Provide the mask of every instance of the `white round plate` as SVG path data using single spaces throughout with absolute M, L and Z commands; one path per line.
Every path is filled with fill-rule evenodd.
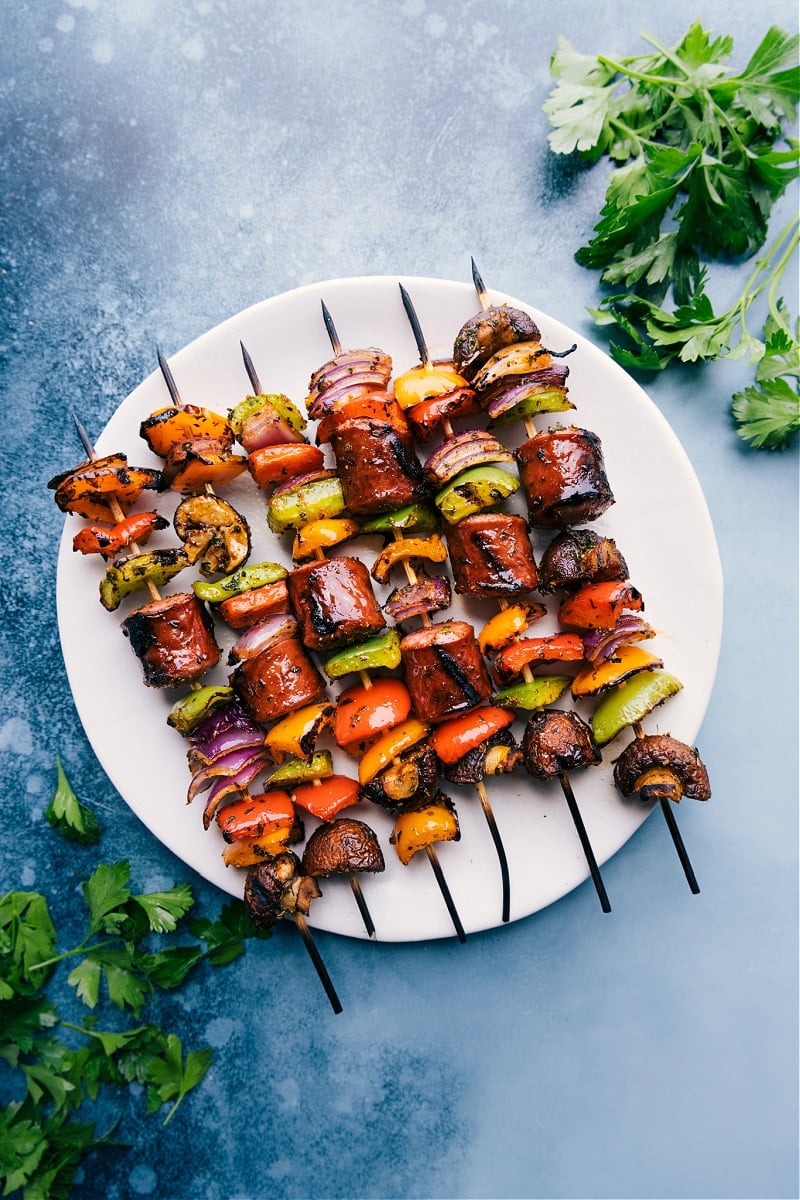
M 639 386 L 601 350 L 547 315 L 509 297 L 490 292 L 491 300 L 527 309 L 540 325 L 543 344 L 556 350 L 578 345 L 569 358 L 569 393 L 576 410 L 562 417 L 600 435 L 615 503 L 592 527 L 614 538 L 645 601 L 647 620 L 659 633 L 649 644 L 685 687 L 646 720 L 647 731 L 667 731 L 692 744 L 696 738 L 712 693 L 721 637 L 722 579 L 718 550 L 704 497 L 688 458 L 669 425 Z M 155 836 L 202 876 L 237 897 L 243 893 L 244 871 L 223 866 L 220 831 L 201 827 L 202 799 L 187 806 L 186 744 L 165 722 L 177 694 L 144 687 L 140 665 L 119 627 L 124 615 L 145 601 L 135 593 L 114 613 L 105 612 L 96 596 L 103 561 L 73 553 L 72 540 L 81 519 L 67 518 L 58 561 L 58 616 L 63 653 L 78 712 L 100 762 L 120 794 Z M 284 392 L 302 408 L 311 372 L 333 355 L 321 312 L 321 300 L 329 307 L 343 347 L 380 346 L 391 354 L 396 374 L 418 364 L 418 354 L 397 286 L 402 281 L 414 303 L 433 358 L 450 357 L 456 331 L 479 308 L 473 287 L 465 283 L 415 277 L 364 277 L 325 281 L 269 299 L 237 314 L 174 355 L 164 346 L 182 401 L 226 412 L 251 392 L 239 344 L 247 347 L 265 391 Z M 507 854 L 511 880 L 511 919 L 519 919 L 552 903 L 588 878 L 588 867 L 559 785 L 540 785 L 521 772 L 487 784 Z M 388 841 L 392 822 L 385 812 L 366 804 L 350 811 L 371 823 L 384 849 L 386 872 L 361 878 L 380 941 L 411 941 L 452 936 L 454 930 L 425 854 L 403 868 Z M 500 872 L 490 833 L 474 791 L 449 788 L 460 815 L 462 840 L 438 846 L 438 855 L 467 934 L 501 924 Z M 633 834 L 650 810 L 623 800 L 612 785 L 612 765 L 626 734 L 605 750 L 602 765 L 574 775 L 573 787 L 599 864 L 606 862 Z M 98 453 L 126 452 L 131 465 L 160 466 L 138 433 L 141 420 L 170 401 L 155 360 L 153 373 L 123 401 L 96 442 Z M 291 539 L 279 539 L 266 527 L 264 498 L 246 472 L 223 494 L 250 521 L 253 537 L 251 561 L 278 560 L 291 567 Z M 323 897 L 312 905 L 310 925 L 358 938 L 367 936 L 346 880 L 322 880 Z M 496 609 L 492 604 L 466 606 L 454 595 L 452 615 L 466 615 L 478 628 Z M 218 638 L 225 654 L 207 682 L 228 680 L 225 660 L 233 635 L 218 622 Z M 382 543 L 364 537 L 345 548 L 371 564 Z M 159 510 L 171 518 L 179 499 L 171 492 L 156 498 Z M 153 538 L 148 547 L 178 544 L 171 527 Z M 553 535 L 534 532 L 537 557 Z M 180 575 L 166 591 L 186 591 L 190 580 Z M 549 614 L 535 629 L 546 633 L 557 627 Z M 520 735 L 525 723 L 521 716 L 512 728 Z M 353 774 L 351 759 L 337 765 Z M 381 601 L 390 589 L 375 588 Z M 508 441 L 522 441 L 520 429 Z

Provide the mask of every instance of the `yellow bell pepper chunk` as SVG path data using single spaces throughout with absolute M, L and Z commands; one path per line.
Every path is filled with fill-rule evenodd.
M 305 706 L 290 714 L 275 724 L 266 735 L 265 742 L 275 762 L 280 763 L 288 756 L 307 759 L 313 754 L 317 740 L 324 729 L 331 725 L 336 707 L 330 702 L 321 702 Z
M 500 611 L 487 622 L 478 635 L 479 646 L 483 654 L 499 649 L 507 645 L 517 636 L 526 630 L 533 622 L 546 614 L 546 608 L 542 605 L 533 602 L 510 605 Z
M 346 518 L 319 518 L 304 525 L 296 532 L 292 552 L 293 560 L 298 561 L 314 557 L 318 551 L 328 549 L 360 533 L 360 526 L 356 521 Z
M 398 563 L 414 558 L 422 558 L 435 563 L 445 562 L 447 557 L 447 546 L 438 532 L 427 538 L 409 537 L 389 543 L 376 558 L 371 569 L 371 576 L 381 585 L 387 581 L 394 566 Z
M 636 644 L 628 643 L 619 647 L 609 659 L 594 664 L 579 673 L 572 682 L 571 691 L 574 699 L 596 696 L 643 670 L 651 670 L 663 667 L 663 660 Z
M 440 363 L 428 363 L 413 368 L 396 379 L 394 385 L 395 398 L 403 409 L 411 408 L 425 400 L 444 395 L 461 388 L 466 388 L 470 386 L 466 379 L 455 371 L 450 364 Z
M 456 813 L 441 805 L 433 804 L 421 810 L 404 813 L 398 816 L 389 840 L 394 847 L 402 864 L 406 866 L 417 852 L 437 842 L 460 839 L 460 832 Z
M 360 760 L 358 774 L 360 784 L 364 786 L 373 780 L 378 773 L 391 763 L 394 758 L 426 737 L 429 731 L 429 725 L 416 718 L 410 718 L 380 736 L 367 750 Z

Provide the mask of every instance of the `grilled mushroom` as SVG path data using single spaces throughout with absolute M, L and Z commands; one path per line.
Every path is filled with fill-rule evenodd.
M 248 870 L 244 890 L 244 901 L 246 909 L 254 924 L 261 929 L 270 929 L 284 916 L 299 913 L 306 916 L 310 908 L 311 901 L 321 895 L 320 889 L 313 878 L 303 874 L 300 859 L 291 850 L 268 858 Z
M 384 858 L 376 834 L 365 822 L 352 818 L 340 817 L 319 826 L 310 837 L 303 854 L 302 867 L 305 874 L 312 877 L 355 871 L 382 872 L 385 868 Z
M 709 780 L 706 768 L 695 749 L 668 735 L 644 735 L 634 739 L 625 749 L 615 763 L 614 778 L 616 786 L 625 797 L 636 794 L 644 801 L 667 799 L 679 802 L 682 796 L 700 800 L 709 800 L 711 793 Z

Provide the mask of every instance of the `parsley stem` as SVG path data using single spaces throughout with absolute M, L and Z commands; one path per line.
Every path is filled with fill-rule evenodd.
M 119 938 L 109 938 L 104 941 L 90 944 L 90 939 L 87 938 L 77 946 L 60 954 L 32 965 L 29 969 L 32 971 L 46 968 L 57 964 L 69 958 L 85 952 L 88 950 L 92 951 L 104 948 L 111 945 L 119 944 Z

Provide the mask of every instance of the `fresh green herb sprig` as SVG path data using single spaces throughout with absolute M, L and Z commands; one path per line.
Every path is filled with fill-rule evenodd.
M 706 292 L 710 262 L 752 257 L 765 246 L 773 206 L 797 177 L 800 143 L 786 136 L 786 149 L 776 148 L 787 123 L 795 119 L 800 91 L 797 57 L 800 37 L 770 27 L 745 68 L 736 74 L 724 66 L 734 47 L 731 37 L 712 38 L 696 21 L 674 49 L 649 34 L 642 35 L 655 52 L 618 60 L 581 54 L 562 36 L 551 59 L 551 72 L 558 81 L 543 107 L 553 128 L 548 141 L 555 154 L 577 153 L 591 163 L 605 157 L 614 164 L 594 236 L 574 256 L 581 265 L 600 271 L 601 282 L 614 291 L 590 311 L 599 325 L 615 324 L 628 340 L 610 345 L 612 356 L 625 366 L 658 371 L 676 360 L 690 363 L 745 356 L 756 369 L 756 388 L 737 394 L 731 406 L 738 433 L 753 445 L 776 450 L 790 444 L 800 427 L 797 381 L 798 340 L 777 291 L 786 270 L 797 254 L 800 226 L 794 217 L 762 258 L 733 306 L 717 317 Z M 765 291 L 769 306 L 761 338 L 748 329 L 747 315 Z
M 90 1150 L 114 1143 L 114 1128 L 98 1133 L 93 1122 L 82 1118 L 81 1109 L 107 1086 L 143 1085 L 150 1114 L 169 1104 L 164 1123 L 169 1122 L 186 1094 L 204 1079 L 213 1058 L 209 1047 L 185 1052 L 179 1036 L 153 1023 L 138 1021 L 149 999 L 159 990 L 178 988 L 203 961 L 219 967 L 241 956 L 246 938 L 270 936 L 252 926 L 241 902 L 226 903 L 217 919 L 189 916 L 195 902 L 188 884 L 157 892 L 133 893 L 128 862 L 100 863 L 81 886 L 86 912 L 86 932 L 75 946 L 59 950 L 56 925 L 46 896 L 35 891 L 11 891 L 0 897 L 0 1056 L 18 1079 L 22 1099 L 11 1102 L 0 1115 L 0 1180 L 4 1195 L 19 1191 L 25 1200 L 68 1197 L 76 1170 Z M 57 787 L 51 805 L 57 829 L 68 837 L 95 828 L 96 816 L 76 798 L 59 762 Z M 64 982 L 59 966 L 74 961 L 65 982 L 89 1010 L 81 1025 L 61 1018 L 56 989 Z M 185 931 L 197 940 L 172 942 Z M 99 1027 L 115 1011 L 112 1028 Z M 121 1024 L 119 1013 L 138 1020 Z

